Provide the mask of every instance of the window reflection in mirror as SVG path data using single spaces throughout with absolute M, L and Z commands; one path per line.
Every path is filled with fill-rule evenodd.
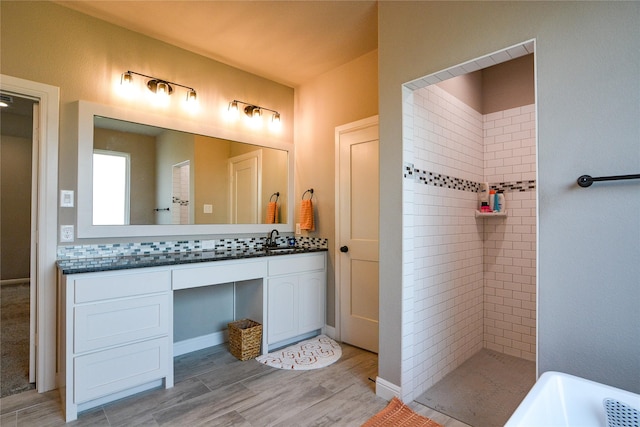
M 278 200 L 278 223 L 287 223 L 288 160 L 286 151 L 216 138 L 138 124 L 110 118 L 94 116 L 94 154 L 107 152 L 128 156 L 130 165 L 129 176 L 128 197 L 129 205 L 124 207 L 124 216 L 117 220 L 133 225 L 188 224 L 261 224 L 266 222 L 268 202 L 274 200 L 273 194 L 280 193 Z M 107 190 L 93 189 L 93 225 L 114 224 L 107 222 L 116 220 L 97 219 L 104 208 L 100 204 L 114 205 L 113 201 L 106 201 Z M 97 180 L 98 170 L 94 161 L 94 185 Z M 114 171 L 108 177 L 119 177 L 124 173 Z M 115 197 L 127 199 L 121 194 Z
M 130 157 L 127 153 L 99 150 L 94 150 L 93 157 L 93 193 L 101 196 L 93 199 L 93 225 L 129 225 L 129 205 L 130 181 L 129 177 L 130 163 Z

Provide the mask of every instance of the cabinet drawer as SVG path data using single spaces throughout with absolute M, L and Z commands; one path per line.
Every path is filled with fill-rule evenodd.
M 181 269 L 175 269 L 173 272 L 173 289 L 175 290 L 233 282 L 237 281 L 261 278 L 266 277 L 266 261 L 255 261 L 251 262 L 237 261 L 219 261 L 202 267 L 192 267 Z
M 131 271 L 115 273 L 103 273 L 87 276 L 74 278 L 74 291 L 75 295 L 74 302 L 79 303 L 89 302 L 131 296 L 160 292 L 170 290 L 170 270 L 163 270 L 147 272 L 138 272 L 132 273 Z
M 74 403 L 81 403 L 147 383 L 167 376 L 169 367 L 168 338 L 151 340 L 76 357 L 74 361 Z
M 325 253 L 315 253 L 311 254 L 293 255 L 275 257 L 269 260 L 269 276 L 297 273 L 308 271 L 321 270 L 325 268 Z
M 74 307 L 74 327 L 75 331 L 74 352 L 79 353 L 138 340 L 164 335 L 168 333 L 169 307 L 170 299 L 168 294 L 155 295 L 80 306 Z

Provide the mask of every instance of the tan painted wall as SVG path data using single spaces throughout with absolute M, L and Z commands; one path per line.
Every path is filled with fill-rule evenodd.
M 296 222 L 298 218 L 302 193 L 309 188 L 314 188 L 313 202 L 316 222 L 316 230 L 312 232 L 302 232 L 312 236 L 329 238 L 327 306 L 327 323 L 335 327 L 335 285 L 334 281 L 335 235 L 335 127 L 378 114 L 378 96 L 377 83 L 378 56 L 377 51 L 373 51 L 351 62 L 333 70 L 303 85 L 296 90 L 296 118 L 295 138 L 296 144 L 295 187 L 297 192 L 294 197 Z
M 535 102 L 534 56 L 531 54 L 487 68 L 482 71 L 482 114 L 487 114 L 536 103 Z
M 454 77 L 437 84 L 441 88 L 462 101 L 478 112 L 482 112 L 483 95 L 482 78 L 482 70 L 478 70 L 478 71 L 461 75 L 461 76 Z
M 195 165 L 192 171 L 195 175 L 195 198 L 194 203 L 196 223 L 229 223 L 228 201 L 229 197 L 227 160 L 230 154 L 230 143 L 225 140 L 218 139 L 215 144 L 211 144 L 211 139 L 195 136 L 195 153 L 194 157 Z M 211 214 L 204 214 L 204 203 L 213 205 Z
M 534 56 L 530 54 L 525 56 L 470 73 L 455 77 L 436 84 L 483 115 L 535 103 Z
M 178 48 L 49 2 L 25 2 L 3 1 L 0 5 L 1 18 L 0 57 L 2 73 L 60 87 L 60 137 L 59 188 L 76 190 L 77 160 L 77 149 L 70 126 L 71 103 L 80 99 L 108 105 L 115 105 L 206 123 L 212 128 L 220 129 L 242 140 L 268 139 L 289 143 L 293 142 L 293 117 L 294 89 Z M 195 87 L 198 92 L 200 112 L 193 116 L 179 108 L 165 109 L 151 106 L 144 100 L 125 100 L 116 93 L 121 74 L 128 69 Z M 263 130 L 250 130 L 240 122 L 233 124 L 224 121 L 223 113 L 232 99 L 241 99 L 279 111 L 282 116 L 282 133 L 270 134 Z M 76 224 L 76 208 L 59 209 L 59 224 Z M 132 239 L 87 239 L 81 242 L 130 240 Z
M 0 231 L 0 245 L 1 261 L 0 268 L 0 280 L 30 278 L 30 265 L 31 181 L 32 143 L 31 139 L 12 136 L 2 135 L 0 139 L 0 216 L 2 225 Z M 3 114 L 2 119 L 4 125 L 9 115 Z

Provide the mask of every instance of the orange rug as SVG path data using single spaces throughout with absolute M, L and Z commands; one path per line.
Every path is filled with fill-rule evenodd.
M 384 426 L 403 427 L 442 427 L 441 425 L 430 419 L 416 413 L 397 398 L 395 396 L 386 407 L 361 426 L 364 427 L 380 427 Z

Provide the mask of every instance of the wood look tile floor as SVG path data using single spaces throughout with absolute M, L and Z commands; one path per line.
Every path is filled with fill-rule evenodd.
M 377 355 L 342 343 L 343 354 L 340 360 L 326 368 L 307 371 L 288 371 L 271 368 L 251 360 L 240 362 L 230 354 L 225 346 L 214 347 L 174 358 L 175 386 L 171 389 L 155 389 L 83 412 L 70 426 L 257 426 L 359 426 L 386 406 L 388 402 L 375 395 L 375 384 L 368 379 L 377 376 Z M 22 426 L 65 426 L 57 390 L 41 394 L 32 390 L 0 399 L 0 423 L 1 427 Z M 466 427 L 467 425 L 412 401 L 409 406 L 415 411 L 447 427 Z

